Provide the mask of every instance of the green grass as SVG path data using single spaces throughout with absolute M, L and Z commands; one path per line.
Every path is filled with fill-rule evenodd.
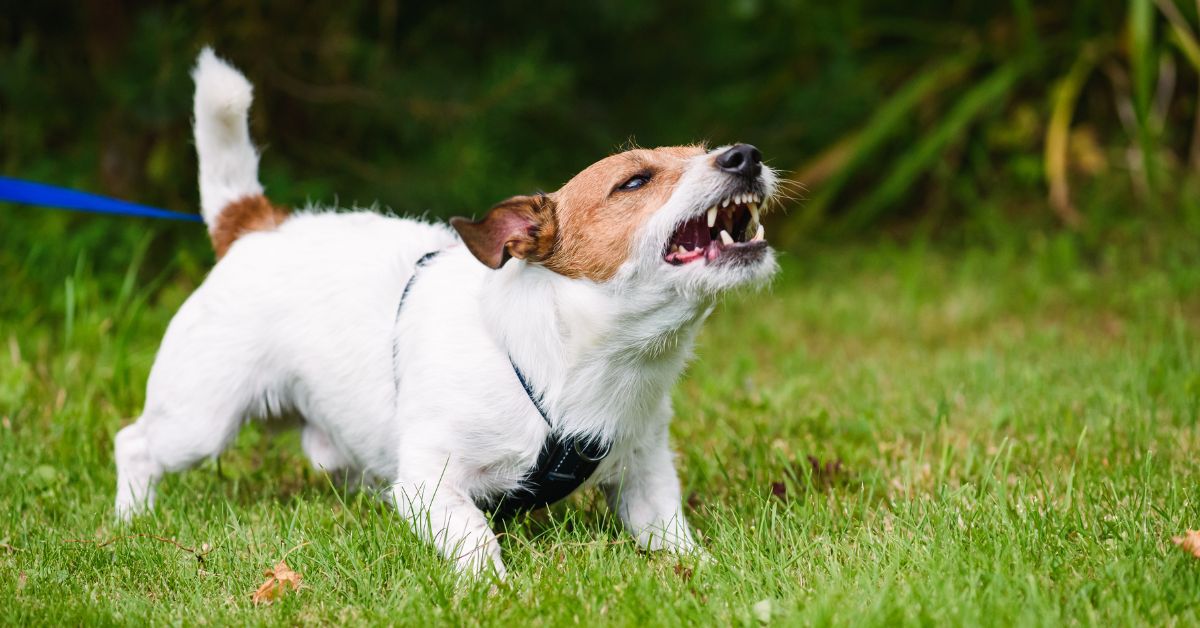
M 702 335 L 697 360 L 676 390 L 675 440 L 691 518 L 717 562 L 703 565 L 637 552 L 593 493 L 508 529 L 502 541 L 511 580 L 498 591 L 458 586 L 443 561 L 414 539 L 393 514 L 364 494 L 346 494 L 306 467 L 295 434 L 250 427 L 220 461 L 165 480 L 156 512 L 125 531 L 112 525 L 112 435 L 140 409 L 146 373 L 169 316 L 204 275 L 195 253 L 162 254 L 157 236 L 118 251 L 68 236 L 56 243 L 1 234 L 0 399 L 0 624 L 356 623 L 554 625 L 577 623 L 756 624 L 762 616 L 783 624 L 1167 625 L 1200 623 L 1200 562 L 1174 547 L 1169 537 L 1200 526 L 1200 260 L 1194 246 L 1153 237 L 1089 248 L 1074 237 L 1033 235 L 1028 243 L 984 249 L 882 244 L 817 247 L 789 256 L 771 291 L 726 299 Z M 271 607 L 254 607 L 249 598 L 268 568 L 292 547 L 288 563 L 304 575 L 305 588 Z M 202 562 L 173 545 L 144 536 L 98 545 L 128 532 L 172 538 L 187 547 L 213 546 Z M 107 259 L 132 259 L 128 272 Z M 140 260 L 173 259 L 163 268 Z

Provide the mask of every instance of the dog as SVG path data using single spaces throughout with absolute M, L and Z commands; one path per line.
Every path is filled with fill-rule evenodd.
M 116 516 L 124 521 L 152 507 L 159 478 L 222 453 L 247 418 L 302 417 L 302 449 L 316 468 L 373 478 L 413 531 L 466 574 L 506 573 L 487 514 L 500 503 L 538 508 L 584 485 L 599 485 L 625 528 L 643 549 L 702 554 L 682 509 L 680 484 L 669 445 L 670 391 L 690 358 L 696 334 L 720 295 L 739 286 L 763 286 L 778 268 L 760 219 L 779 184 L 753 145 L 687 146 L 630 150 L 602 158 L 552 193 L 515 196 L 493 206 L 481 220 L 453 219 L 448 225 L 363 212 L 286 211 L 269 202 L 257 177 L 259 156 L 247 130 L 253 88 L 244 76 L 206 47 L 195 64 L 194 126 L 201 208 L 219 261 L 170 322 L 150 372 L 143 413 L 115 436 Z

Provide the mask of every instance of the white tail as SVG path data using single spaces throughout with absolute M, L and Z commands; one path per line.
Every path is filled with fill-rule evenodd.
M 227 205 L 245 197 L 262 194 L 263 189 L 258 180 L 258 154 L 250 140 L 248 128 L 248 113 L 252 100 L 253 87 L 239 71 L 215 55 L 211 48 L 206 47 L 201 51 L 192 74 L 195 83 L 194 108 L 194 136 L 199 162 L 199 179 L 202 215 L 210 229 L 215 229 L 217 217 Z

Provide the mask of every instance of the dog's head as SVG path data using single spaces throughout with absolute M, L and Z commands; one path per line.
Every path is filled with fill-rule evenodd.
M 773 172 L 762 164 L 760 152 L 751 145 L 738 144 L 709 151 L 699 146 L 636 149 L 609 156 L 588 167 L 554 193 L 514 197 L 494 206 L 481 221 L 454 218 L 451 222 L 470 251 L 488 267 L 498 268 L 511 258 L 523 259 L 568 277 L 606 282 L 619 275 L 643 278 L 692 291 L 714 292 L 767 278 L 775 268 L 774 256 L 766 241 L 759 216 L 767 200 L 774 194 L 777 180 Z

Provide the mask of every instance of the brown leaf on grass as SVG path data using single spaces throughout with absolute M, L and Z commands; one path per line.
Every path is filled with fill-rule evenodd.
M 302 575 L 288 567 L 285 561 L 281 559 L 273 569 L 263 572 L 267 579 L 252 595 L 253 604 L 269 604 L 280 599 L 289 591 L 296 591 L 301 587 Z
M 674 567 L 674 573 L 686 582 L 691 580 L 694 574 L 694 570 L 677 561 Z
M 824 462 L 814 456 L 809 455 L 804 462 L 793 463 L 788 476 L 797 482 L 802 482 L 806 477 L 810 480 L 813 487 L 820 489 L 827 489 L 846 484 L 849 480 L 849 476 L 840 459 L 835 459 Z M 770 486 L 772 496 L 783 501 L 788 501 L 789 497 L 787 482 L 783 481 L 773 481 Z
M 1173 543 L 1196 558 L 1200 560 L 1200 530 L 1187 530 L 1185 535 L 1172 538 Z
M 830 487 L 845 481 L 847 475 L 840 457 L 823 463 L 813 455 L 806 456 L 812 481 L 815 485 L 823 487 Z M 802 465 L 798 465 L 797 472 L 797 477 L 803 477 Z

